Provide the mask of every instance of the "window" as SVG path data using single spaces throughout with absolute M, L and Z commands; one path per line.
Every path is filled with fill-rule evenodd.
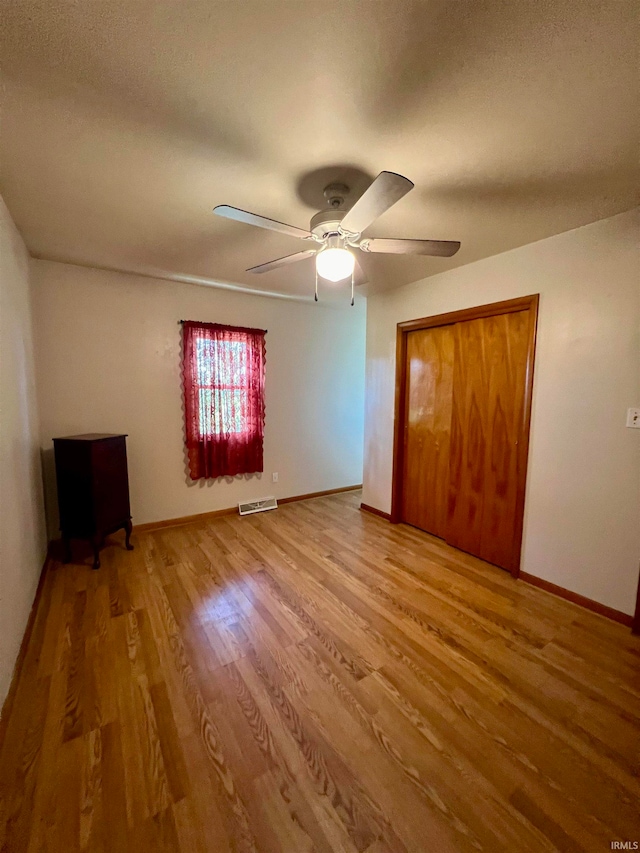
M 245 341 L 220 341 L 198 336 L 195 341 L 198 372 L 199 400 L 199 432 L 202 437 L 227 434 L 239 434 L 247 431 L 248 425 L 248 388 L 246 383 L 247 373 L 247 346 Z
M 191 479 L 197 479 L 252 473 L 263 469 L 265 331 L 193 322 L 183 322 L 183 378 L 185 409 L 186 443 Z

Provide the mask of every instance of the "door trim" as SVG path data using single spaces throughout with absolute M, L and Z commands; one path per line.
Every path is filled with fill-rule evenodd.
M 638 585 L 636 603 L 635 613 L 633 618 L 632 627 L 632 633 L 636 634 L 640 634 L 640 578 L 639 576 Z
M 406 418 L 406 370 L 407 336 L 409 332 L 526 310 L 530 312 L 523 415 L 518 442 L 518 477 L 516 499 L 516 529 L 515 534 L 516 552 L 511 573 L 514 578 L 520 575 L 520 560 L 523 525 L 532 395 L 539 294 L 526 296 L 419 319 L 398 323 L 396 335 L 396 373 L 392 489 L 391 523 L 402 522 L 402 507 L 404 456 L 404 430 Z

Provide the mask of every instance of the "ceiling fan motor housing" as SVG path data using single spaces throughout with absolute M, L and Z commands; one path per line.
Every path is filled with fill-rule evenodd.
M 332 234 L 339 234 L 339 227 L 342 220 L 346 214 L 346 210 L 332 209 L 328 209 L 315 214 L 312 218 L 310 224 L 310 231 L 317 237 L 322 240 L 326 237 Z

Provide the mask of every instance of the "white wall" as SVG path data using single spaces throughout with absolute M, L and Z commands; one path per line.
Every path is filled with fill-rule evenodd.
M 0 708 L 6 696 L 45 557 L 46 548 L 34 368 L 31 305 L 29 282 L 29 259 L 23 242 L 2 199 L 0 197 Z
M 231 291 L 35 260 L 31 264 L 38 338 L 37 359 L 42 444 L 47 458 L 47 500 L 50 535 L 57 535 L 51 440 L 55 436 L 92 432 L 127 432 L 133 525 L 232 507 L 240 500 L 273 494 L 285 497 L 362 483 L 365 348 L 365 300 L 350 308 L 346 295 L 343 307 L 250 295 Z M 261 481 L 256 477 L 193 483 L 187 477 L 184 452 L 179 318 L 267 328 L 265 466 Z M 272 484 L 272 471 L 280 474 L 278 484 Z
M 632 615 L 634 609 L 640 553 L 640 431 L 625 428 L 626 407 L 640 406 L 640 284 L 637 246 L 639 211 L 632 211 L 369 298 L 367 309 L 367 377 L 365 415 L 365 461 L 363 502 L 389 512 L 391 498 L 395 371 L 395 331 L 399 322 L 534 293 L 541 293 L 537 344 L 522 563 L 522 570 Z

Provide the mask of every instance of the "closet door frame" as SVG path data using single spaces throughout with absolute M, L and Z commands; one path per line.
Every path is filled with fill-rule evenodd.
M 405 435 L 407 415 L 406 409 L 407 337 L 410 332 L 472 320 L 527 310 L 529 311 L 529 324 L 523 416 L 518 438 L 518 473 L 516 505 L 516 532 L 515 539 L 517 552 L 511 573 L 514 578 L 520 575 L 520 556 L 523 526 L 532 396 L 539 293 L 513 299 L 404 322 L 397 324 L 396 345 L 396 376 L 392 490 L 391 523 L 402 522 L 404 454 Z

